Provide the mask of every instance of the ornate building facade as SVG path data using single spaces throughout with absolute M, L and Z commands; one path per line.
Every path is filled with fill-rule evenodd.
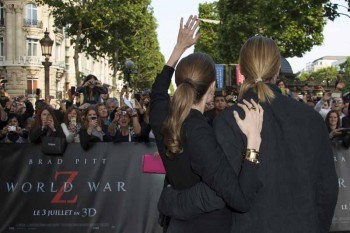
M 67 38 L 63 30 L 54 28 L 53 23 L 54 19 L 47 6 L 40 6 L 31 1 L 21 0 L 3 0 L 0 4 L 0 78 L 7 80 L 6 87 L 8 93 L 12 96 L 27 94 L 31 97 L 34 97 L 36 88 L 41 88 L 43 96 L 45 96 L 44 69 L 42 62 L 44 59 L 39 41 L 44 37 L 44 33 L 47 28 L 50 37 L 54 42 L 52 51 L 50 71 L 50 89 L 49 94 L 59 99 L 63 98 L 70 86 L 77 86 L 75 78 L 75 73 L 73 55 L 73 47 L 70 43 L 70 38 Z M 83 54 L 79 54 L 79 61 L 80 71 L 83 75 L 94 74 L 106 85 L 112 86 L 112 79 L 111 72 L 107 59 L 102 59 L 96 61 Z

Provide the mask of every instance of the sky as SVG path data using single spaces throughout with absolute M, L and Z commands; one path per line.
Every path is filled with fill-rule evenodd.
M 185 20 L 190 14 L 197 15 L 198 13 L 198 3 L 213 2 L 212 0 L 152 0 L 152 6 L 154 10 L 154 14 L 158 24 L 157 33 L 161 51 L 167 61 L 176 42 L 180 19 L 182 16 Z M 306 67 L 306 64 L 324 56 L 350 56 L 350 17 L 342 16 L 334 20 L 333 22 L 329 20 L 324 28 L 324 43 L 320 46 L 314 46 L 311 51 L 304 54 L 302 58 L 295 57 L 286 59 L 291 63 L 294 74 Z M 350 14 L 346 9 L 339 7 L 340 12 Z M 346 5 L 343 0 L 335 0 L 334 2 L 344 5 Z M 193 52 L 193 47 L 183 55 L 183 57 Z

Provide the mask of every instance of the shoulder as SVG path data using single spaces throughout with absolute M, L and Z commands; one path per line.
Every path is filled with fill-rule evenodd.
M 189 115 L 184 122 L 183 127 L 187 134 L 189 134 L 197 130 L 201 129 L 212 130 L 212 128 L 209 124 L 205 116 L 201 114 L 197 113 L 193 114 L 190 113 Z

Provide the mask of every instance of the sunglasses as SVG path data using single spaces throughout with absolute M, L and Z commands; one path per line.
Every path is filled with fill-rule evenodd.
M 333 104 L 338 103 L 343 103 L 343 101 L 341 100 L 333 100 L 332 102 Z

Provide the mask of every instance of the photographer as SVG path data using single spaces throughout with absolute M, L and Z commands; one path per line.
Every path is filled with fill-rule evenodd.
M 51 106 L 50 106 L 46 104 L 39 108 L 39 109 L 35 117 L 35 123 L 30 133 L 29 132 L 29 137 L 30 141 L 34 143 L 38 143 L 42 141 L 42 137 L 58 137 L 65 138 L 65 135 L 60 124 L 59 123 Z
M 80 131 L 80 143 L 83 149 L 86 150 L 91 146 L 91 143 L 98 142 L 106 142 L 110 141 L 109 137 L 106 135 L 108 128 L 107 126 L 102 126 L 96 110 L 94 107 L 89 107 L 85 113 L 85 115 L 82 129 Z
M 13 116 L 9 118 L 7 126 L 5 126 L 2 130 L 0 134 L 0 139 L 2 143 L 27 143 L 28 133 L 26 130 L 23 130 L 20 128 L 18 118 L 15 116 Z
M 108 90 L 106 87 L 102 86 L 101 82 L 97 79 L 97 77 L 91 74 L 87 76 L 86 77 L 82 85 L 76 89 L 77 94 L 78 93 L 82 93 L 83 95 L 83 101 L 80 101 L 80 104 L 88 103 L 93 104 L 101 103 L 101 99 L 100 95 L 103 94 L 108 94 Z
M 23 127 L 25 122 L 27 118 L 32 117 L 34 113 L 34 109 L 32 103 L 29 101 L 27 96 L 22 95 L 12 98 L 10 98 L 6 105 L 4 110 L 7 114 L 9 118 L 14 115 L 16 115 L 18 119 L 19 123 L 20 126 Z
M 79 130 L 80 132 L 81 127 L 79 111 L 75 106 L 71 107 L 66 111 L 64 118 L 64 122 L 60 124 L 62 128 L 64 133 L 65 133 L 67 142 L 70 143 L 74 142 L 75 143 L 79 143 L 80 141 Z
M 137 111 L 134 109 L 129 108 L 125 106 L 113 112 L 115 113 L 111 115 L 111 123 L 108 128 L 108 132 L 113 142 L 132 142 L 139 141 L 137 137 L 141 135 L 141 127 L 138 118 Z
M 0 87 L 0 101 L 1 107 L 5 107 L 7 102 L 9 101 L 9 98 L 7 93 L 3 87 Z

